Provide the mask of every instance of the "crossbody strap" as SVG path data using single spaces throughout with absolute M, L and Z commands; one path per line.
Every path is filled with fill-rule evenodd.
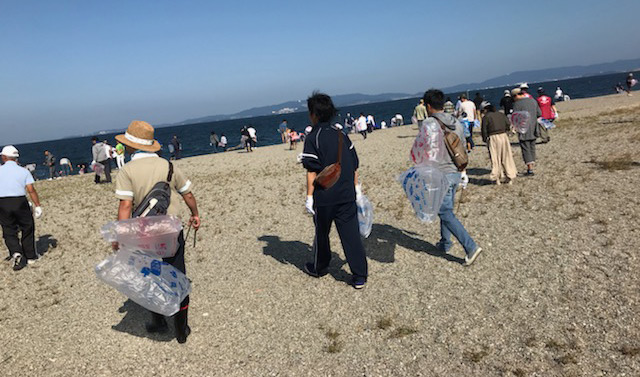
M 439 124 L 442 130 L 446 133 L 446 132 L 450 132 L 446 127 L 444 123 L 438 118 L 437 117 L 433 117 Z
M 340 130 L 338 130 L 338 156 L 337 163 L 340 164 L 341 164 L 342 153 L 343 145 L 343 132 Z
M 170 183 L 172 179 L 173 173 L 173 165 L 169 160 L 169 169 L 167 179 L 167 183 Z

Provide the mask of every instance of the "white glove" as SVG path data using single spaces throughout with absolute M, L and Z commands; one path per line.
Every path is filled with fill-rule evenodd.
M 298 154 L 297 158 L 297 162 L 300 163 L 302 163 L 302 159 L 303 159 L 302 153 L 300 154 Z
M 313 196 L 307 196 L 305 207 L 307 212 L 312 215 L 315 215 L 315 212 L 313 208 L 314 201 Z
M 43 212 L 41 207 L 40 206 L 36 206 L 34 210 L 34 215 L 36 219 L 40 218 L 42 216 Z
M 466 171 L 463 171 L 461 175 L 461 185 L 462 189 L 466 189 L 469 182 L 469 179 L 466 173 Z

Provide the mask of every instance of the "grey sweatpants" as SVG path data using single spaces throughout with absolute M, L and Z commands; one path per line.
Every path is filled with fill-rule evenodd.
M 519 141 L 522 153 L 523 159 L 525 164 L 535 163 L 536 157 L 536 145 L 535 140 L 521 140 Z

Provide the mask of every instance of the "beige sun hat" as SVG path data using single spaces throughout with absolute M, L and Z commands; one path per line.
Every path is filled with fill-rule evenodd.
M 126 133 L 115 136 L 115 139 L 121 143 L 135 149 L 150 152 L 156 152 L 161 149 L 159 142 L 154 139 L 154 128 L 149 123 L 142 121 L 134 120 L 129 124 Z

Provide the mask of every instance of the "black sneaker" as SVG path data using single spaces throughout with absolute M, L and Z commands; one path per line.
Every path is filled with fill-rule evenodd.
M 534 176 L 534 172 L 531 170 L 529 170 L 523 175 L 531 177 L 532 176 Z
M 366 278 L 362 277 L 355 277 L 353 278 L 353 282 L 352 284 L 355 289 L 363 289 L 366 285 Z
M 16 253 L 14 256 L 13 266 L 13 270 L 16 271 L 23 269 L 27 264 L 27 260 L 21 254 Z
M 189 336 L 191 331 L 189 326 L 187 326 L 185 333 L 186 334 L 181 335 L 177 335 L 176 338 L 178 343 L 182 344 L 186 342 L 188 337 Z
M 304 272 L 313 277 L 318 278 L 325 275 L 327 273 L 327 269 L 325 268 L 318 270 L 316 270 L 313 263 L 306 263 L 304 267 Z

